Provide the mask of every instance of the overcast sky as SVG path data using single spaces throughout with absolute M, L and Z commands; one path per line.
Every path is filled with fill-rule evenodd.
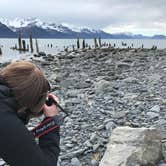
M 36 17 L 44 21 L 59 23 L 66 23 L 78 26 L 85 26 L 93 28 L 99 28 L 104 30 L 110 33 L 123 32 L 131 32 L 135 34 L 139 34 L 140 33 L 145 35 L 162 34 L 166 34 L 166 0 L 0 0 L 0 17 L 12 19 L 16 17 L 24 18 L 31 17 Z

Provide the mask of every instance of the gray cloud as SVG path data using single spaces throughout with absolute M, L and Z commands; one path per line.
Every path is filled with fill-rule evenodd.
M 161 33 L 159 32 L 166 34 L 166 17 L 165 19 L 166 11 L 166 1 L 164 0 L 117 0 L 60 0 L 26 0 L 6 0 L 1 2 L 0 16 L 9 18 L 20 17 L 36 17 L 41 19 L 45 21 L 51 21 L 59 23 L 65 22 L 71 24 L 82 26 L 80 25 L 88 26 L 94 28 L 102 28 L 108 32 L 129 31 L 136 33 L 140 33 L 142 32 L 146 34 Z

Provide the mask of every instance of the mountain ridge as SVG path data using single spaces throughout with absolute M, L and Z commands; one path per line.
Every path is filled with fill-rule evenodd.
M 11 20 L 0 18 L 0 38 L 4 38 L 9 37 L 7 38 L 13 37 L 17 37 L 20 32 L 24 38 L 28 38 L 30 33 L 32 33 L 33 37 L 38 38 L 70 38 L 88 38 L 86 39 L 96 38 L 100 37 L 104 39 L 166 39 L 166 36 L 162 35 L 156 35 L 149 37 L 150 36 L 145 36 L 141 34 L 136 34 L 136 35 L 129 32 L 125 33 L 121 33 L 111 34 L 99 29 L 93 29 L 86 27 L 74 27 L 67 25 L 69 24 L 64 24 L 48 23 L 44 22 L 37 18 L 32 18 L 22 19 L 16 18 L 13 20 Z

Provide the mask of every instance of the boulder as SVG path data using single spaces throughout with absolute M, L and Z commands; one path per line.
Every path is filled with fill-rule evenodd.
M 107 149 L 101 161 L 99 166 L 139 166 L 148 165 L 155 166 L 158 161 L 162 158 L 161 147 L 161 140 L 160 131 L 156 129 L 152 128 L 131 128 L 127 126 L 125 127 L 118 127 L 114 129 L 109 141 L 107 145 Z

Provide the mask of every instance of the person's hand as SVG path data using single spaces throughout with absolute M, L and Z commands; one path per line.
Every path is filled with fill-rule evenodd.
M 46 117 L 53 117 L 57 115 L 59 111 L 59 110 L 55 104 L 54 103 L 50 106 L 47 106 L 45 103 L 43 108 L 43 112 L 45 116 Z M 56 101 L 57 101 L 58 104 L 59 102 L 58 96 L 57 98 L 54 94 L 49 93 L 51 94 L 48 94 L 48 97 L 50 97 L 54 99 Z

